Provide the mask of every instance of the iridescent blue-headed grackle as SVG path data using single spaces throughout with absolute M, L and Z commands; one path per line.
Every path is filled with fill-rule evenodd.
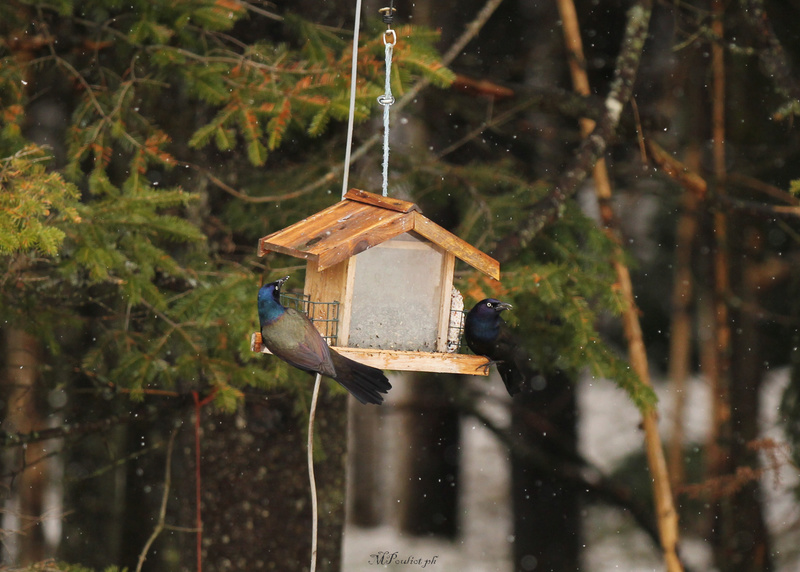
M 465 338 L 469 347 L 475 354 L 485 356 L 495 363 L 508 392 L 512 396 L 523 390 L 530 391 L 535 387 L 540 390 L 543 380 L 520 341 L 500 316 L 502 311 L 512 309 L 511 305 L 492 298 L 487 298 L 477 303 L 468 313 L 465 322 Z
M 321 374 L 331 378 L 338 382 L 362 403 L 380 404 L 383 400 L 381 393 L 385 393 L 391 388 L 391 384 L 381 370 L 357 362 L 343 356 L 332 350 L 305 314 L 294 309 L 285 307 L 279 302 L 280 288 L 289 276 L 262 286 L 258 293 L 258 309 L 262 342 L 273 354 L 295 367 L 304 371 Z

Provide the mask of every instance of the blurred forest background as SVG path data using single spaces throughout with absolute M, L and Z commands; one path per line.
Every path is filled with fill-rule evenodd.
M 800 1 L 787 0 L 396 0 L 389 195 L 418 203 L 425 215 L 502 262 L 500 284 L 460 267 L 456 279 L 468 306 L 489 294 L 515 305 L 509 316 L 549 380 L 543 392 L 511 399 L 496 390 L 501 381 L 428 374 L 392 376 L 394 388 L 381 408 L 357 407 L 334 383 L 324 382 L 316 424 L 321 570 L 342 570 L 342 548 L 353 536 L 390 526 L 407 538 L 438 539 L 454 547 L 483 516 L 464 510 L 463 422 L 480 427 L 503 452 L 490 463 L 508 501 L 507 558 L 474 570 L 599 570 L 585 548 L 595 526 L 587 507 L 609 506 L 667 570 L 796 570 L 800 559 L 800 507 L 790 495 L 779 527 L 769 522 L 768 491 L 796 486 L 800 453 L 800 303 L 800 134 L 795 123 L 800 107 Z M 5 0 L 0 5 L 0 401 L 2 416 L 0 471 L 0 570 L 307 570 L 311 540 L 305 442 L 312 378 L 249 349 L 257 325 L 255 297 L 259 283 L 292 273 L 291 288 L 301 288 L 304 266 L 284 256 L 256 257 L 257 239 L 339 201 L 344 158 L 355 2 L 340 0 Z M 374 192 L 380 188 L 384 59 L 382 1 L 365 0 L 358 58 L 356 124 L 350 186 Z M 619 428 L 635 446 L 611 467 L 593 462 L 577 430 L 590 403 L 578 396 L 587 386 L 612 388 L 642 419 Z M 768 428 L 761 415 L 764 386 L 776 376 L 780 380 Z M 621 410 L 610 400 L 594 414 L 613 422 Z M 390 546 L 373 546 L 355 557 L 372 569 L 374 554 Z M 623 550 L 604 566 L 634 570 Z M 699 406 L 701 438 L 687 429 Z M 396 487 L 383 477 L 389 451 Z

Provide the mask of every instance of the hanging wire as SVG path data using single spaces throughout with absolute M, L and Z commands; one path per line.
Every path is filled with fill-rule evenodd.
M 384 106 L 383 123 L 384 130 L 383 147 L 382 193 L 383 197 L 388 195 L 388 173 L 389 151 L 390 115 L 390 107 L 395 101 L 391 89 L 391 68 L 393 48 L 396 43 L 396 34 L 393 29 L 388 28 L 383 37 L 385 48 L 385 64 L 386 68 L 385 87 L 385 93 L 377 99 L 379 103 Z M 386 39 L 391 36 L 391 40 Z
M 354 121 L 357 72 L 357 62 L 359 38 L 361 7 L 362 1 L 356 0 L 356 6 L 354 28 L 351 73 L 350 104 L 345 160 L 343 172 L 342 198 L 343 200 L 348 188 L 348 184 Z
M 311 492 L 312 524 L 312 544 L 311 551 L 310 572 L 315 572 L 317 563 L 318 525 L 318 506 L 316 484 L 313 459 L 313 445 L 314 427 L 317 405 L 321 382 L 321 374 L 317 373 L 315 378 L 315 382 L 309 415 L 307 445 L 307 462 L 310 488 Z
M 396 32 L 391 27 L 395 15 L 394 0 L 390 0 L 390 5 L 379 10 L 383 21 L 388 27 L 383 36 L 383 40 L 385 47 L 385 92 L 382 96 L 378 97 L 378 103 L 384 106 L 383 125 L 384 129 L 383 148 L 382 191 L 383 196 L 388 196 L 388 172 L 389 150 L 390 115 L 390 107 L 395 101 L 391 89 L 391 69 L 393 48 L 396 44 L 397 38 Z

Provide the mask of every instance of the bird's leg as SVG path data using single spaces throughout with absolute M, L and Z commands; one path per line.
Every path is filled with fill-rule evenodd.
M 491 366 L 496 364 L 503 363 L 504 360 L 493 360 L 486 358 L 489 360 L 484 364 L 480 365 L 477 369 L 482 369 L 484 375 L 488 375 L 488 371 Z

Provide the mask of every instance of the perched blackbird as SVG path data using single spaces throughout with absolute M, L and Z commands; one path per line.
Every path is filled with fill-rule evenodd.
M 258 311 L 263 344 L 275 355 L 293 366 L 304 371 L 321 374 L 331 378 L 338 382 L 362 403 L 380 404 L 384 401 L 381 393 L 386 393 L 392 386 L 381 370 L 357 362 L 343 356 L 332 350 L 305 314 L 292 308 L 284 307 L 279 300 L 280 288 L 289 276 L 263 286 L 258 291 Z
M 512 396 L 522 391 L 529 391 L 541 384 L 543 380 L 520 341 L 500 316 L 502 311 L 512 309 L 511 305 L 492 298 L 487 298 L 477 303 L 468 313 L 465 322 L 465 337 L 468 345 L 475 354 L 485 356 L 495 363 L 508 392 Z

